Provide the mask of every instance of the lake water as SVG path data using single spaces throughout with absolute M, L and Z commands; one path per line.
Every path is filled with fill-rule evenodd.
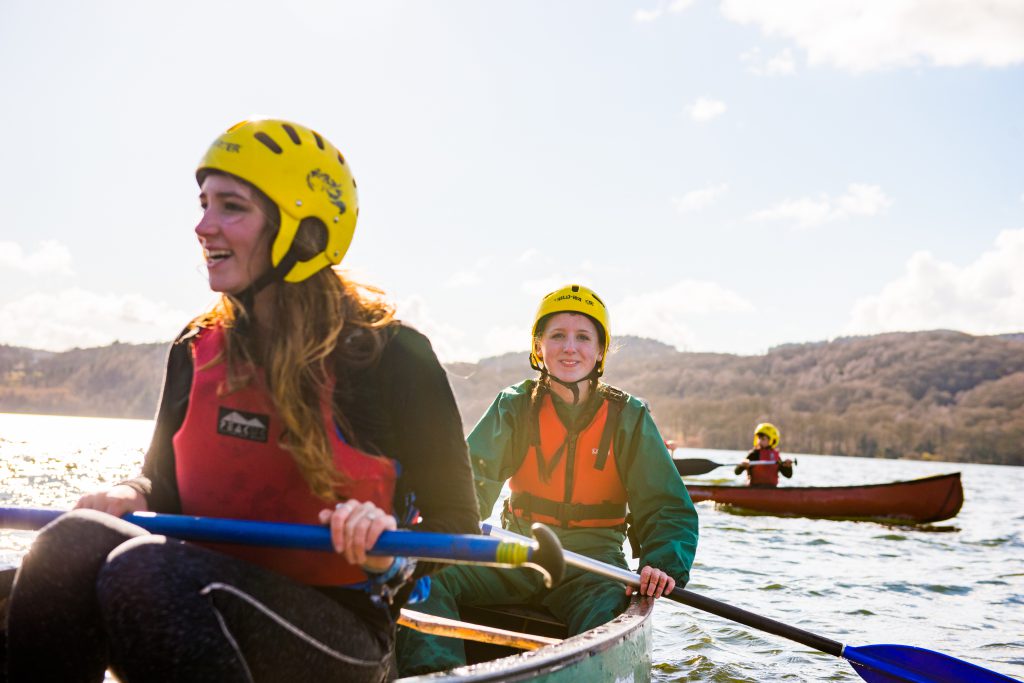
M 698 505 L 702 535 L 688 589 L 847 644 L 897 643 L 930 648 L 1024 680 L 1024 468 L 913 461 L 894 461 L 798 454 L 793 485 L 834 485 L 884 482 L 961 471 L 966 501 L 958 517 L 934 525 L 902 526 L 737 514 L 715 508 L 710 502 Z M 0 414 L 0 505 L 67 508 L 82 494 L 137 473 L 152 430 L 152 421 Z M 662 599 L 655 612 L 654 681 L 861 681 L 843 659 Z M 0 531 L 0 564 L 17 564 L 33 540 L 32 532 Z M 743 452 L 683 449 L 676 456 L 705 458 L 724 463 L 739 462 Z M 728 467 L 694 479 L 710 483 L 737 483 Z

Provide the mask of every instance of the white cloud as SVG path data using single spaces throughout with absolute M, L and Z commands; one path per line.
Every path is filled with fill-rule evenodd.
M 858 0 L 773 0 L 723 0 L 721 9 L 724 16 L 733 22 L 758 25 L 766 36 L 790 39 L 806 51 L 809 65 L 828 65 L 853 72 L 931 64 L 938 66 L 962 66 L 974 64 L 990 67 L 1004 67 L 1024 62 L 1024 5 L 1018 0 L 892 0 L 869 2 Z
M 528 295 L 531 300 L 535 300 L 539 302 L 542 297 L 558 288 L 577 281 L 577 279 L 555 275 L 535 279 L 523 280 L 520 286 L 520 290 Z
M 132 343 L 170 341 L 184 326 L 191 316 L 160 303 L 150 301 L 138 295 L 101 294 L 76 288 L 54 293 L 35 293 L 0 306 L 0 342 L 14 345 L 46 350 L 61 351 L 76 347 L 88 347 L 105 345 L 117 341 Z
M 71 267 L 72 258 L 70 251 L 62 243 L 52 240 L 46 240 L 39 243 L 36 251 L 26 253 L 18 242 L 0 241 L 0 268 L 11 269 L 34 275 L 45 274 L 51 274 L 70 275 L 74 273 Z
M 442 362 L 454 362 L 463 361 L 474 362 L 482 358 L 501 354 L 513 350 L 528 349 L 528 322 L 520 326 L 510 325 L 491 327 L 479 335 L 475 329 L 471 335 L 461 328 L 443 321 L 436 317 L 421 297 L 417 295 L 397 301 L 398 318 L 409 323 L 429 338 L 435 353 Z M 477 324 L 472 318 L 464 318 L 471 324 Z
M 491 327 L 484 335 L 485 351 L 479 354 L 481 358 L 499 355 L 511 351 L 521 351 L 525 354 L 528 354 L 530 343 L 529 339 L 530 331 L 528 327 L 513 325 Z M 524 359 L 524 370 L 528 367 Z
M 673 0 L 667 3 L 660 1 L 655 8 L 650 10 L 640 9 L 635 11 L 633 17 L 635 22 L 644 23 L 654 21 L 661 17 L 666 11 L 669 13 L 679 13 L 687 9 L 693 2 L 693 0 Z
M 422 297 L 416 295 L 396 301 L 396 316 L 401 320 L 409 323 L 429 338 L 435 353 L 441 360 L 447 362 L 467 359 L 471 357 L 464 345 L 466 335 L 461 329 L 447 324 L 435 318 L 429 310 Z
M 992 334 L 1024 331 L 1024 270 L 1019 266 L 1024 260 L 1024 229 L 1000 232 L 992 249 L 982 254 L 973 262 L 961 267 L 936 259 L 929 251 L 918 252 L 911 256 L 902 275 L 882 288 L 880 293 L 862 298 L 855 303 L 844 334 L 871 334 L 888 331 L 902 331 L 936 329 L 953 329 L 975 334 Z
M 673 198 L 672 201 L 676 209 L 680 214 L 703 209 L 713 204 L 726 194 L 728 190 L 728 185 L 725 183 L 688 192 L 681 197 Z
M 740 59 L 746 65 L 749 72 L 761 76 L 785 76 L 794 74 L 796 70 L 796 63 L 790 48 L 785 48 L 774 56 L 766 58 L 762 55 L 760 49 L 756 47 L 740 55 Z
M 445 283 L 446 287 L 452 288 L 471 287 L 480 284 L 481 280 L 477 272 L 473 271 L 459 271 L 451 275 Z
M 694 103 L 686 108 L 691 118 L 695 121 L 703 123 L 714 119 L 721 115 L 726 111 L 727 107 L 725 103 L 721 101 L 706 97 L 699 97 Z
M 858 215 L 873 216 L 885 211 L 892 202 L 886 196 L 879 186 L 862 184 L 850 184 L 846 193 L 837 200 L 838 209 L 841 218 L 847 215 Z
M 662 15 L 663 11 L 660 7 L 652 10 L 637 9 L 634 13 L 634 21 L 641 23 L 651 22 L 659 18 Z
M 480 259 L 469 268 L 455 272 L 445 281 L 445 286 L 449 288 L 467 288 L 479 285 L 483 280 L 481 274 L 489 271 L 491 267 L 491 259 L 488 257 Z
M 537 248 L 529 248 L 518 257 L 518 262 L 524 264 L 536 264 L 542 262 L 542 258 L 546 255 Z
M 749 219 L 757 221 L 781 221 L 793 223 L 797 228 L 810 228 L 829 223 L 846 219 L 852 216 L 873 216 L 884 212 L 892 203 L 879 186 L 862 184 L 849 184 L 846 194 L 834 199 L 826 195 L 822 195 L 815 199 L 811 198 L 788 199 L 770 208 L 757 211 L 750 214 Z
M 629 297 L 608 307 L 613 313 L 611 323 L 613 336 L 629 334 L 656 339 L 673 345 L 680 349 L 692 349 L 699 346 L 698 336 L 693 327 L 693 319 L 698 316 L 710 316 L 718 314 L 746 314 L 754 310 L 753 305 L 736 293 L 710 281 L 683 280 L 665 289 Z

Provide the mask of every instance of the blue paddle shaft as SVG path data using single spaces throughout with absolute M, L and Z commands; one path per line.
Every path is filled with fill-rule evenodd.
M 324 526 L 288 523 L 198 517 L 141 512 L 125 514 L 124 519 L 153 533 L 191 541 L 214 542 L 333 552 L 329 528 Z M 484 536 L 408 531 L 383 531 L 373 548 L 367 551 L 370 555 L 397 555 L 435 560 L 454 560 L 497 564 L 499 559 L 509 557 L 509 542 Z M 0 528 L 34 530 L 41 528 L 61 515 L 62 511 L 25 508 L 0 508 Z M 532 559 L 533 547 L 527 543 L 526 560 Z

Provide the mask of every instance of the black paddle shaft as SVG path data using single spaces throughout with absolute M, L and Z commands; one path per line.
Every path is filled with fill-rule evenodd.
M 667 597 L 681 603 L 754 628 L 798 642 L 819 651 L 838 657 L 842 657 L 844 644 L 774 620 L 681 588 L 676 588 Z

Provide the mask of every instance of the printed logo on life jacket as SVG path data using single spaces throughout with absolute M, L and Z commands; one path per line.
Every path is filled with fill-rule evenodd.
M 267 442 L 269 422 L 269 416 L 256 414 L 221 406 L 219 406 L 217 432 L 220 434 L 252 441 Z
M 327 194 L 329 201 L 339 209 L 339 213 L 344 214 L 346 210 L 346 206 L 342 199 L 342 187 L 325 172 L 319 169 L 315 169 L 307 175 L 307 185 L 312 190 L 321 190 Z

